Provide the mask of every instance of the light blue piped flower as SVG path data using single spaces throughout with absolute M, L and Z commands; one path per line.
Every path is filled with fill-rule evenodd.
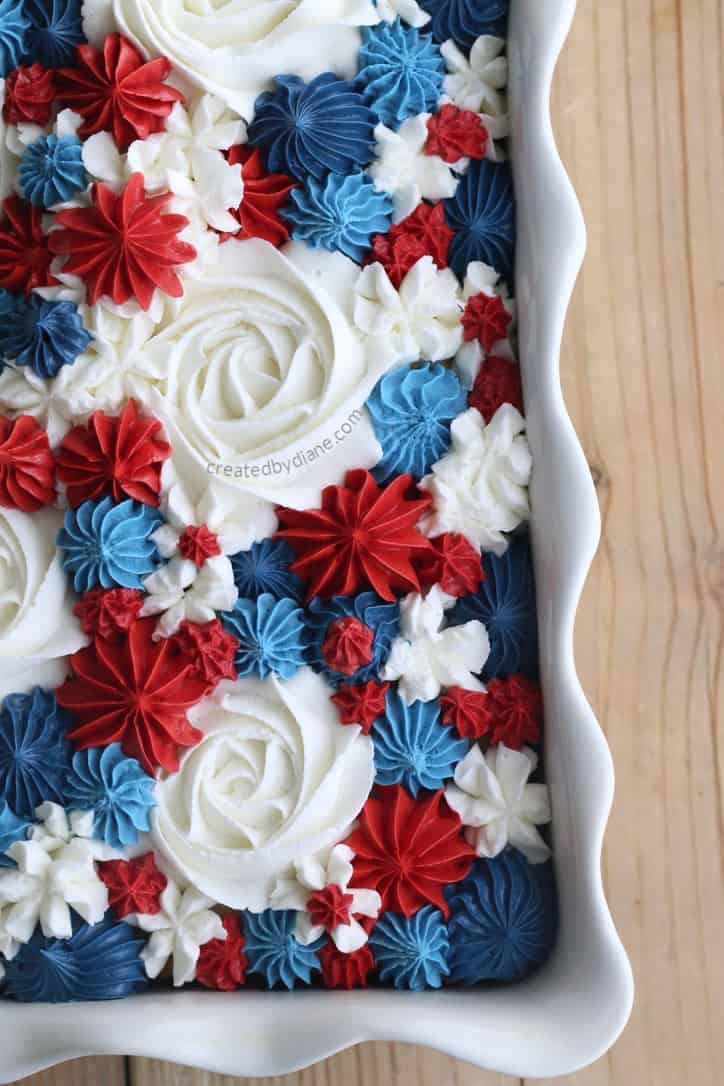
M 82 0 L 23 0 L 22 6 L 25 14 L 30 19 L 30 27 L 26 41 L 26 56 L 33 61 L 38 61 L 46 69 L 57 68 L 74 65 L 76 61 L 76 47 L 86 41 L 82 25 Z
M 30 22 L 24 10 L 23 4 L 15 0 L 0 0 L 0 77 L 5 77 L 18 66 L 26 48 L 27 34 L 30 28 Z
M 119 587 L 141 589 L 145 578 L 155 570 L 160 560 L 156 545 L 150 537 L 164 523 L 157 509 L 130 499 L 116 505 L 110 496 L 97 502 L 87 501 L 76 509 L 67 509 L 63 526 L 58 535 L 58 545 L 63 551 L 63 567 L 73 578 L 75 592 L 84 592 L 98 586 L 105 588 Z
M 362 262 L 370 248 L 372 234 L 387 232 L 391 224 L 393 205 L 389 196 L 376 190 L 371 180 L 361 173 L 344 176 L 331 174 L 322 182 L 310 177 L 305 187 L 293 190 L 291 194 L 291 206 L 281 214 L 291 223 L 291 239 L 307 242 L 313 249 L 321 248 L 331 251 L 340 251 L 358 263 Z
M 452 778 L 456 765 L 469 751 L 469 742 L 459 738 L 453 728 L 443 725 L 440 720 L 440 709 L 437 702 L 415 702 L 407 706 L 395 689 L 387 693 L 385 714 L 376 720 L 372 729 L 377 785 L 403 784 L 415 799 L 421 787 L 435 791 Z
M 272 594 L 264 593 L 256 600 L 244 598 L 238 600 L 232 611 L 221 613 L 223 627 L 240 641 L 234 660 L 238 676 L 255 675 L 263 680 L 273 673 L 284 679 L 290 679 L 304 664 L 304 646 L 305 642 L 304 613 L 294 600 L 288 599 L 277 600 Z
M 27 300 L 19 297 L 15 298 L 13 304 L 0 307 L 0 354 L 4 360 L 27 366 L 41 378 L 54 378 L 63 366 L 72 364 L 85 349 L 92 338 L 84 326 L 77 306 L 69 301 L 47 301 L 33 293 Z
M 78 138 L 70 135 L 60 137 L 50 134 L 36 140 L 27 147 L 22 156 L 18 172 L 19 183 L 23 194 L 34 206 L 48 208 L 69 200 L 86 186 L 87 178 L 82 159 L 82 144 Z
M 25 838 L 28 830 L 32 824 L 29 820 L 16 815 L 5 800 L 0 800 L 0 867 L 15 866 L 14 861 L 5 855 L 8 849 L 16 842 Z
M 432 37 L 411 27 L 405 27 L 398 18 L 393 24 L 381 23 L 363 30 L 363 42 L 359 55 L 359 67 L 357 82 L 363 86 L 363 98 L 383 123 L 396 130 L 407 118 L 434 111 L 441 96 L 446 69 L 439 47 L 433 42 Z
M 270 989 L 280 983 L 290 991 L 299 980 L 305 984 L 310 984 L 312 972 L 322 970 L 317 953 L 325 941 L 325 936 L 307 946 L 300 945 L 295 936 L 296 912 L 291 910 L 267 910 L 258 914 L 244 913 L 245 952 L 248 962 L 248 972 L 262 975 Z
M 94 810 L 94 835 L 115 848 L 123 848 L 137 843 L 139 831 L 146 832 L 150 831 L 149 813 L 156 804 L 155 782 L 142 768 L 136 759 L 125 755 L 119 742 L 103 748 L 92 748 L 74 753 L 66 785 L 67 806 L 72 810 Z
M 429 904 L 409 918 L 390 912 L 383 914 L 373 929 L 369 941 L 382 981 L 391 981 L 396 989 L 421 990 L 441 987 L 443 979 L 450 971 L 447 962 L 449 947 L 448 933 L 441 912 Z

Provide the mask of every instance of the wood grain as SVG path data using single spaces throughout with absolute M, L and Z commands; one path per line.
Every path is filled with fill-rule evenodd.
M 559 1082 L 574 1086 L 717 1086 L 724 1063 L 724 1033 L 720 1026 L 724 969 L 723 911 L 724 761 L 722 658 L 724 595 L 724 356 L 724 11 L 719 0 L 579 0 L 579 11 L 556 78 L 554 116 L 561 152 L 580 195 L 589 228 L 589 253 L 568 323 L 562 364 L 566 397 L 597 482 L 604 520 L 603 541 L 578 619 L 577 646 L 580 674 L 612 745 L 617 768 L 617 796 L 605 847 L 605 875 L 613 911 L 637 973 L 637 1002 L 631 1024 L 611 1053 L 592 1068 Z M 397 1045 L 369 1044 L 305 1072 L 270 1082 L 285 1086 L 499 1086 L 514 1080 L 481 1072 L 437 1054 Z M 233 1080 L 144 1060 L 129 1061 L 127 1086 L 232 1086 Z M 37 1086 L 121 1086 L 123 1062 L 92 1060 L 25 1080 Z

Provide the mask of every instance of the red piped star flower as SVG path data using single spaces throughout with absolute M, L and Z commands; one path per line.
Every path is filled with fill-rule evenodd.
M 330 884 L 320 890 L 314 891 L 307 900 L 307 910 L 311 924 L 315 926 L 323 926 L 328 933 L 340 925 L 349 926 L 351 922 L 351 910 L 354 900 L 354 895 L 344 893 L 338 885 Z
M 203 524 L 199 526 L 192 525 L 185 528 L 178 541 L 178 550 L 183 557 L 192 561 L 199 569 L 203 564 L 209 558 L 221 555 L 222 553 L 217 536 L 209 530 L 207 526 Z
M 353 886 L 376 889 L 381 896 L 383 910 L 391 910 L 409 917 L 428 902 L 436 905 L 447 919 L 450 909 L 443 893 L 444 887 L 467 877 L 476 852 L 464 839 L 460 817 L 445 804 L 442 790 L 424 798 L 413 799 L 403 786 L 398 785 L 391 788 L 381 788 L 368 800 L 359 817 L 358 827 L 345 842 L 355 853 Z
M 336 595 L 353 595 L 362 589 L 372 587 L 383 600 L 394 601 L 396 594 L 419 590 L 419 580 L 412 563 L 412 557 L 429 548 L 429 542 L 416 528 L 417 522 L 430 503 L 429 495 L 411 501 L 404 496 L 412 484 L 412 475 L 401 475 L 385 488 L 380 488 L 368 471 L 357 469 L 348 472 L 343 486 L 331 486 L 323 489 L 321 509 L 301 511 L 284 508 L 277 510 L 282 529 L 274 537 L 287 540 L 298 556 L 290 568 L 304 579 L 308 585 L 307 600 L 317 595 L 327 600 Z
M 344 675 L 350 676 L 361 667 L 371 662 L 373 655 L 374 632 L 358 618 L 351 616 L 335 620 L 329 627 L 322 645 L 322 655 L 330 668 Z
M 277 247 L 288 241 L 290 236 L 288 225 L 279 214 L 279 210 L 286 202 L 290 193 L 298 184 L 290 177 L 281 173 L 266 174 L 260 151 L 244 145 L 234 145 L 228 152 L 228 162 L 233 165 L 241 163 L 244 192 L 241 205 L 230 213 L 241 223 L 239 233 L 222 235 L 222 241 L 234 236 L 241 238 L 259 237 Z
M 364 734 L 369 734 L 375 721 L 384 714 L 386 707 L 386 694 L 390 687 L 390 682 L 379 683 L 370 680 L 363 684 L 341 684 L 335 694 L 331 694 L 331 700 L 337 707 L 342 725 L 358 724 Z
M 468 398 L 469 406 L 477 409 L 488 424 L 502 403 L 510 403 L 523 413 L 524 407 L 519 364 L 494 356 L 489 356 L 482 364 Z
M 52 113 L 52 106 L 56 93 L 54 71 L 44 70 L 40 64 L 36 63 L 28 67 L 20 67 L 9 73 L 5 82 L 5 99 L 3 109 L 3 118 L 7 123 L 14 124 L 26 122 L 44 126 L 49 123 Z
M 191 747 L 202 739 L 202 733 L 188 722 L 186 712 L 208 692 L 208 685 L 195 674 L 192 661 L 167 639 L 153 640 L 156 618 L 137 619 L 131 626 L 126 639 L 117 643 L 96 638 L 92 645 L 75 653 L 71 658 L 73 673 L 56 692 L 58 703 L 76 718 L 66 735 L 79 750 L 121 742 L 125 753 L 136 758 L 152 776 L 159 766 L 174 773 L 179 767 L 178 747 Z
M 87 500 L 94 500 L 109 492 L 117 503 L 129 497 L 149 505 L 158 506 L 162 463 L 170 456 L 171 446 L 159 437 L 162 425 L 157 419 L 140 417 L 135 402 L 132 398 L 126 404 L 120 416 L 114 418 L 98 410 L 92 415 L 87 426 L 75 426 L 64 438 L 56 455 L 58 478 L 66 484 L 68 504 L 75 509 Z
M 235 914 L 228 914 L 222 917 L 222 922 L 227 934 L 225 939 L 214 939 L 201 946 L 196 971 L 196 980 L 207 988 L 224 991 L 232 991 L 244 984 L 247 965 L 247 960 L 244 949 L 245 944 L 240 920 Z
M 182 654 L 192 662 L 193 674 L 204 682 L 210 691 L 223 678 L 235 680 L 237 676 L 234 661 L 239 642 L 233 635 L 225 631 L 218 618 L 202 625 L 184 620 L 172 640 Z
M 161 909 L 160 897 L 167 884 L 167 877 L 157 869 L 153 853 L 150 852 L 129 861 L 119 860 L 99 862 L 97 866 L 98 875 L 107 887 L 109 895 L 109 906 L 119 920 L 133 913 L 156 915 Z
M 93 206 L 62 210 L 54 218 L 62 228 L 51 233 L 48 240 L 52 253 L 68 256 L 62 271 L 79 275 L 86 283 L 88 304 L 95 304 L 101 296 L 107 295 L 119 305 L 134 297 L 144 311 L 148 309 L 156 288 L 175 298 L 183 295 L 182 283 L 173 269 L 194 259 L 197 255 L 195 247 L 178 239 L 177 234 L 188 225 L 188 219 L 178 214 L 162 213 L 162 209 L 171 198 L 170 192 L 149 198 L 145 193 L 143 174 L 134 172 L 119 196 L 99 181 L 92 188 Z
M 84 118 L 77 132 L 81 140 L 101 131 L 110 131 L 119 150 L 123 153 L 135 139 L 145 139 L 153 133 L 161 132 L 175 102 L 184 102 L 182 93 L 164 83 L 173 68 L 164 56 L 145 62 L 138 49 L 120 34 L 114 33 L 104 39 L 102 50 L 90 45 L 80 45 L 77 50 L 77 66 L 57 71 L 60 100 Z
M 129 630 L 143 606 L 144 596 L 139 590 L 118 587 L 108 590 L 97 588 L 87 591 L 74 605 L 74 613 L 80 620 L 84 632 L 92 636 L 98 636 L 107 640 L 112 639 L 118 640 L 122 634 Z
M 55 498 L 54 481 L 54 464 L 47 434 L 31 416 L 21 415 L 12 421 L 0 415 L 0 505 L 30 513 L 53 502 Z
M 485 714 L 487 718 L 491 742 L 495 744 L 504 743 L 508 748 L 519 750 L 526 745 L 540 743 L 543 717 L 543 700 L 539 683 L 522 674 L 513 674 L 503 678 L 494 678 L 488 682 L 485 698 Z
M 322 968 L 322 975 L 324 983 L 327 988 L 343 988 L 349 990 L 366 986 L 369 973 L 375 968 L 375 962 L 369 944 L 365 944 L 357 951 L 346 954 L 339 951 L 331 940 L 319 950 L 319 957 Z
M 486 707 L 487 693 L 467 690 L 459 687 L 448 687 L 439 698 L 442 722 L 455 728 L 462 738 L 477 739 L 487 735 L 490 729 L 490 720 Z
M 375 235 L 372 241 L 371 262 L 377 261 L 382 264 L 394 286 L 398 289 L 406 275 L 421 258 L 427 255 L 432 256 L 435 264 L 441 269 L 447 267 L 449 246 L 455 232 L 446 223 L 443 203 L 432 205 L 423 202 L 406 218 L 392 227 L 388 233 Z
M 486 353 L 491 351 L 495 343 L 506 338 L 512 318 L 500 296 L 481 292 L 469 298 L 462 317 L 463 332 L 465 341 L 478 341 Z
M 427 121 L 428 137 L 425 147 L 426 154 L 439 156 L 447 163 L 451 164 L 467 157 L 480 160 L 485 157 L 488 140 L 488 132 L 479 115 L 471 111 L 462 109 L 452 104 L 446 104 Z
M 3 208 L 4 215 L 0 227 L 0 287 L 14 293 L 24 293 L 28 297 L 33 289 L 54 284 L 58 281 L 50 274 L 50 266 L 53 258 L 49 246 L 49 238 L 42 231 L 42 211 L 16 196 L 11 196 L 4 201 Z
M 423 555 L 415 565 L 423 585 L 426 589 L 438 583 L 446 594 L 458 597 L 475 592 L 485 577 L 480 551 L 471 544 L 463 535 L 456 533 L 444 533 L 431 541 L 431 550 Z

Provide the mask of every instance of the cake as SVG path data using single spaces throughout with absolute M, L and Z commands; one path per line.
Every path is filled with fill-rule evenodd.
M 547 959 L 556 933 L 556 903 L 549 839 L 550 801 L 540 762 L 543 717 L 528 520 L 531 464 L 516 348 L 515 213 L 505 102 L 507 0 L 292 0 L 284 6 L 253 0 L 197 8 L 182 0 L 0 0 L 0 703 L 0 996 L 39 1003 L 122 998 L 156 985 L 221 989 L 384 986 L 413 990 L 519 980 Z

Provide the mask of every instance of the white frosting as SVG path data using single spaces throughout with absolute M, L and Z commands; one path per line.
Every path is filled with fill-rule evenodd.
M 437 201 L 453 196 L 457 188 L 458 180 L 447 163 L 438 155 L 425 154 L 424 148 L 428 137 L 427 123 L 431 114 L 424 113 L 407 119 L 396 132 L 379 123 L 375 129 L 376 159 L 368 170 L 378 190 L 389 194 L 393 200 L 395 209 L 394 220 L 397 224 L 411 214 L 423 199 Z
M 501 555 L 507 548 L 508 542 L 504 533 L 511 532 L 529 517 L 528 487 L 532 465 L 531 453 L 525 433 L 525 421 L 517 409 L 508 403 L 500 406 L 487 426 L 477 409 L 469 410 L 455 419 L 451 427 L 452 447 L 420 482 L 420 488 L 429 492 L 433 499 L 432 510 L 424 515 L 420 523 L 421 530 L 431 538 L 449 532 L 463 534 L 474 546 Z
M 506 284 L 494 268 L 482 262 L 476 261 L 468 264 L 463 291 L 463 302 L 467 303 L 470 298 L 482 293 L 491 297 L 498 295 L 513 319 L 508 327 L 508 336 L 504 339 L 497 341 L 489 352 L 493 356 L 505 358 L 512 362 L 517 362 L 510 339 L 515 329 L 516 303 L 509 295 Z M 456 356 L 455 363 L 464 385 L 467 389 L 472 388 L 485 356 L 482 346 L 477 340 L 463 342 Z
M 378 13 L 385 22 L 392 23 L 399 17 L 403 21 L 416 28 L 420 28 L 426 25 L 431 18 L 430 14 L 421 8 L 417 0 L 377 0 L 376 4 Z
M 201 947 L 213 939 L 226 940 L 227 934 L 220 916 L 211 909 L 214 902 L 191 886 L 183 890 L 170 878 L 160 897 L 161 910 L 155 914 L 133 914 L 125 919 L 152 935 L 141 954 L 148 977 L 152 979 L 158 977 L 169 958 L 173 958 L 173 985 L 179 987 L 194 980 Z
M 443 687 L 454 686 L 482 692 L 485 688 L 476 676 L 481 672 L 490 652 L 490 641 L 484 625 L 476 620 L 443 629 L 445 608 L 454 602 L 454 598 L 444 594 L 438 585 L 434 585 L 425 597 L 411 593 L 400 602 L 400 637 L 395 639 L 382 673 L 385 680 L 399 680 L 399 693 L 408 705 L 416 701 L 427 702 L 438 696 Z
M 369 339 L 370 349 L 376 356 L 394 365 L 421 360 L 440 361 L 453 357 L 462 344 L 462 307 L 458 281 L 450 269 L 438 269 L 429 255 L 420 259 L 406 275 L 398 292 L 380 263 L 370 264 L 361 271 L 354 288 L 354 320 L 357 326 Z
M 203 0 L 112 0 L 112 12 L 121 32 L 134 41 L 149 56 L 164 55 L 196 85 L 222 98 L 249 120 L 256 97 L 277 73 L 293 73 L 307 79 L 329 70 L 349 78 L 355 74 L 360 40 L 359 27 L 380 21 L 371 0 Z M 84 0 L 84 26 L 90 39 L 99 44 L 98 36 L 107 31 L 109 0 Z
M 507 105 L 503 91 L 507 84 L 508 70 L 504 39 L 483 35 L 476 39 L 467 58 L 451 39 L 442 44 L 441 50 L 450 74 L 444 79 L 444 92 L 461 108 L 496 117 L 506 114 Z
M 500 744 L 489 749 L 485 756 L 476 744 L 455 769 L 454 782 L 446 787 L 445 794 L 449 806 L 456 811 L 467 828 L 466 837 L 479 856 L 489 858 L 497 856 L 508 844 L 523 853 L 531 863 L 542 863 L 550 857 L 550 850 L 535 827 L 549 822 L 551 818 L 549 793 L 546 784 L 527 782 L 537 765 L 537 755 L 529 747 L 517 752 Z
M 59 510 L 44 508 L 30 514 L 12 509 L 0 508 L 0 699 L 9 693 L 27 691 L 34 685 L 58 686 L 66 673 L 64 658 L 88 642 L 72 612 L 72 598 L 67 577 L 62 568 L 55 540 L 63 519 Z
M 160 774 L 153 833 L 155 844 L 182 875 L 215 900 L 230 907 L 260 911 L 269 906 L 274 887 L 298 857 L 312 855 L 342 839 L 362 807 L 372 787 L 374 772 L 372 741 L 355 726 L 341 726 L 324 680 L 305 668 L 288 682 L 248 680 L 221 683 L 214 696 L 189 711 L 189 720 L 205 733 L 201 743 L 183 755 L 177 775 Z
M 227 556 L 219 555 L 207 559 L 199 569 L 192 561 L 176 556 L 144 580 L 144 588 L 148 594 L 140 612 L 142 616 L 161 615 L 154 632 L 154 639 L 166 638 L 176 634 L 183 620 L 203 624 L 213 621 L 217 611 L 231 610 L 238 598 L 231 564 Z
M 350 923 L 337 925 L 328 932 L 337 949 L 343 953 L 351 953 L 359 949 L 367 942 L 368 933 L 355 917 L 359 916 L 376 919 L 382 906 L 381 897 L 376 891 L 368 889 L 350 889 L 349 885 L 354 873 L 352 863 L 355 854 L 347 845 L 339 844 L 326 853 L 294 862 L 294 879 L 279 879 L 272 898 L 272 904 L 275 909 L 296 909 L 299 913 L 296 926 L 296 938 L 304 945 L 309 945 L 324 934 L 325 928 L 321 925 L 313 924 L 307 911 L 310 895 L 329 886 L 337 887 L 343 894 L 351 896 L 352 900 L 349 904 Z
M 108 907 L 108 890 L 96 872 L 94 860 L 109 854 L 100 842 L 89 840 L 92 830 L 93 812 L 74 813 L 69 819 L 62 807 L 52 803 L 45 803 L 37 808 L 36 816 L 45 823 L 32 829 L 30 840 L 14 842 L 6 854 L 16 862 L 16 868 L 0 869 L 0 905 L 4 937 L 13 939 L 21 944 L 29 942 L 39 922 L 43 934 L 48 938 L 68 939 L 72 934 L 71 908 L 90 925 L 99 923 Z
M 232 555 L 247 549 L 255 542 L 272 535 L 277 530 L 278 522 L 272 504 L 246 495 L 237 495 L 234 491 L 213 482 L 205 485 L 200 497 L 196 502 L 186 488 L 177 479 L 179 475 L 172 460 L 164 465 L 162 479 L 164 490 L 161 508 L 166 523 L 152 535 L 162 557 L 171 558 L 176 554 L 179 540 L 186 527 L 204 525 L 217 536 L 219 547 L 224 555 Z

